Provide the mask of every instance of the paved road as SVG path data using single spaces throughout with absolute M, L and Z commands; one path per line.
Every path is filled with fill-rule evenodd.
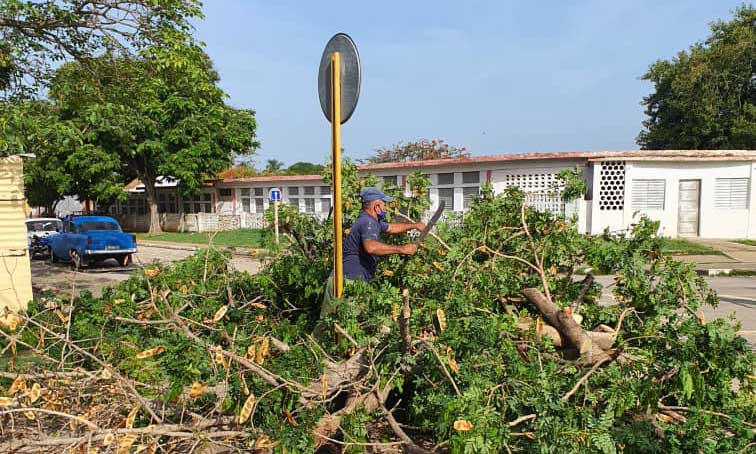
M 99 265 L 96 270 L 74 273 L 67 264 L 52 264 L 42 260 L 34 260 L 32 264 L 32 284 L 35 292 L 39 292 L 47 289 L 56 291 L 69 293 L 75 290 L 77 294 L 84 290 L 99 294 L 104 287 L 110 286 L 127 279 L 134 268 L 125 270 L 117 266 L 116 261 L 109 261 Z M 168 263 L 183 259 L 193 254 L 193 251 L 141 246 L 139 251 L 134 257 L 134 267 L 148 265 L 154 263 Z M 235 256 L 232 260 L 232 264 L 237 270 L 256 273 L 259 267 L 259 262 L 251 257 Z

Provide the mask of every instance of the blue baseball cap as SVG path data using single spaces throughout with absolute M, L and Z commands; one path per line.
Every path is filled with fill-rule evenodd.
M 376 188 L 365 188 L 360 194 L 363 203 L 371 202 L 377 200 L 381 200 L 387 203 L 391 202 L 395 199 L 385 194 L 380 190 Z

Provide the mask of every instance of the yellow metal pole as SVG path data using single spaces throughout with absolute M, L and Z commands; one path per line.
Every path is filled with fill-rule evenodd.
M 334 293 L 336 298 L 341 298 L 343 291 L 343 264 L 342 207 L 341 174 L 341 140 L 340 136 L 341 114 L 340 109 L 341 105 L 340 62 L 340 52 L 334 52 L 331 56 L 331 104 L 332 146 L 333 180 L 333 192 L 334 252 Z

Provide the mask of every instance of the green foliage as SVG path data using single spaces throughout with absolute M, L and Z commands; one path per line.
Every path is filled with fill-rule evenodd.
M 660 60 L 653 64 L 642 78 L 654 84 L 654 92 L 642 100 L 648 117 L 643 123 L 644 129 L 639 135 L 637 141 L 644 149 L 752 149 L 756 141 L 756 61 L 753 57 L 756 53 L 756 8 L 744 5 L 736 10 L 732 20 L 715 22 L 711 27 L 712 34 L 704 42 L 695 44 L 687 51 L 681 51 L 673 60 Z
M 588 191 L 588 187 L 581 168 L 577 167 L 574 169 L 567 169 L 560 171 L 557 175 L 558 179 L 564 184 L 564 188 L 562 192 L 562 199 L 565 201 L 569 201 L 578 199 L 586 195 Z

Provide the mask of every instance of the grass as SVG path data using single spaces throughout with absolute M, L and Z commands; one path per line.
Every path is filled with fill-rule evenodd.
M 683 239 L 661 238 L 662 246 L 662 253 L 670 255 L 724 255 L 721 251 L 696 243 Z
M 750 246 L 756 246 L 756 240 L 736 240 L 733 242 L 737 243 Z
M 263 247 L 263 231 L 259 229 L 239 229 L 239 230 L 205 233 L 173 232 L 167 232 L 159 234 L 137 234 L 138 241 L 159 241 L 200 245 L 209 245 L 211 236 L 215 246 L 258 248 Z

